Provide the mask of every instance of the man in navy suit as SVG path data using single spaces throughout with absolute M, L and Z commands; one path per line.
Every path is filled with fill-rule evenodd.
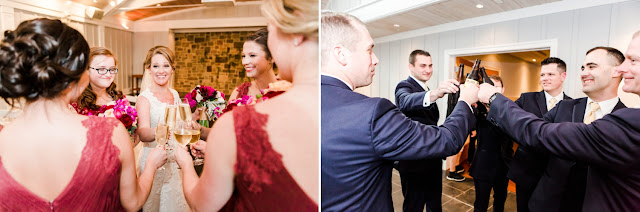
M 513 153 L 513 143 L 510 138 L 499 129 L 486 120 L 479 113 L 476 127 L 477 137 L 477 147 L 475 157 L 469 171 L 474 180 L 475 192 L 474 211 L 487 211 L 489 205 L 491 190 L 494 191 L 493 211 L 498 212 L 504 211 L 504 205 L 507 197 L 508 177 L 507 179 L 508 164 L 511 160 Z M 501 78 L 496 75 L 489 76 L 496 87 L 500 87 L 500 93 L 504 92 L 503 82 Z
M 431 158 L 441 158 L 458 153 L 476 120 L 472 113 L 471 107 L 467 102 L 477 102 L 477 85 L 461 85 L 461 94 L 460 101 L 452 113 L 441 126 L 424 125 L 408 118 L 387 99 L 379 98 L 371 98 L 353 91 L 353 89 L 369 85 L 372 81 L 378 59 L 373 52 L 373 41 L 363 23 L 353 16 L 342 13 L 324 12 L 321 17 L 322 39 L 321 115 L 321 206 L 323 211 L 394 211 L 391 196 L 391 175 L 394 160 L 413 160 Z
M 567 122 L 559 123 L 550 123 L 522 110 L 514 103 L 505 97 L 497 93 L 497 88 L 487 84 L 483 84 L 478 94 L 480 101 L 490 104 L 490 111 L 487 119 L 512 137 L 519 138 L 518 142 L 522 145 L 546 151 L 555 156 L 574 161 L 583 162 L 588 165 L 586 188 L 582 211 L 640 211 L 640 159 L 640 109 L 622 108 L 588 124 Z M 640 31 L 635 33 L 632 40 L 627 49 L 625 60 L 617 69 L 624 81 L 623 91 L 640 95 Z
M 437 125 L 439 117 L 439 111 L 435 101 L 448 93 L 453 93 L 457 90 L 455 80 L 446 80 L 440 83 L 439 87 L 434 90 L 429 90 L 425 83 L 431 78 L 433 71 L 433 65 L 431 57 L 428 52 L 421 50 L 414 50 L 409 57 L 409 64 L 410 76 L 397 84 L 395 92 L 395 99 L 397 107 L 409 118 L 420 123 L 428 125 Z M 425 205 L 433 212 L 437 212 L 442 211 L 442 205 L 441 201 L 442 193 L 442 158 L 433 158 L 420 160 L 399 161 L 396 167 L 400 174 L 402 191 L 404 197 L 403 206 L 403 211 L 423 211 Z
M 541 62 L 540 82 L 543 90 L 539 92 L 533 92 L 523 93 L 515 102 L 519 107 L 526 111 L 531 113 L 540 118 L 544 115 L 559 102 L 563 100 L 572 99 L 563 93 L 562 88 L 563 83 L 566 77 L 566 63 L 561 59 L 554 57 L 549 57 Z M 507 176 L 516 184 L 516 192 L 517 208 L 518 212 L 525 212 L 529 211 L 528 205 L 532 194 L 545 169 L 549 157 L 543 152 L 521 146 L 518 146 L 512 161 Z
M 619 99 L 617 93 L 621 78 L 621 74 L 615 70 L 624 60 L 624 56 L 619 50 L 609 47 L 596 47 L 588 50 L 582 66 L 581 78 L 583 87 L 582 91 L 589 97 L 562 101 L 543 117 L 545 121 L 554 123 L 567 122 L 589 123 L 619 109 L 627 108 Z M 587 179 L 587 164 L 550 155 L 546 169 L 532 195 L 529 205 L 530 211 L 582 211 Z

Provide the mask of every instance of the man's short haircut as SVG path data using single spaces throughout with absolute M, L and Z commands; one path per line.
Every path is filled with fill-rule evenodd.
M 566 72 L 566 64 L 562 59 L 555 57 L 550 57 L 545 59 L 541 62 L 541 66 L 547 65 L 550 64 L 556 64 L 558 68 L 561 71 L 558 73 L 562 73 Z
M 364 23 L 354 16 L 349 14 L 338 12 L 329 12 L 322 12 L 321 17 L 321 61 L 323 65 L 331 54 L 332 48 L 337 45 L 341 45 L 350 50 L 354 50 L 359 40 L 361 40 L 361 33 L 357 31 L 356 26 L 358 24 L 364 26 Z
M 492 75 L 488 77 L 491 79 L 497 81 L 499 81 L 503 88 L 504 86 L 504 85 L 503 81 L 501 77 L 497 75 Z
M 607 55 L 611 58 L 614 66 L 618 66 L 624 62 L 625 58 L 623 53 L 616 49 L 611 47 L 607 47 L 600 46 L 592 48 L 588 51 L 587 51 L 586 55 L 587 55 L 593 51 L 600 49 L 607 51 Z
M 409 57 L 409 63 L 413 65 L 415 65 L 415 59 L 417 55 L 422 55 L 427 57 L 431 57 L 430 56 L 429 52 L 422 50 L 419 49 L 412 51 Z

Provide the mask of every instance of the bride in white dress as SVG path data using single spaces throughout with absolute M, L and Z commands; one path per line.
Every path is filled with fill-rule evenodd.
M 172 74 L 175 69 L 174 64 L 174 54 L 169 48 L 162 46 L 157 46 L 150 49 L 147 55 L 144 63 L 145 71 L 141 86 L 142 91 L 137 100 L 136 109 L 138 112 L 138 134 L 142 142 L 143 148 L 139 155 L 138 170 L 142 172 L 147 157 L 150 151 L 157 146 L 155 139 L 155 129 L 158 123 L 159 118 L 164 116 L 164 108 L 169 104 L 173 104 L 181 102 L 178 94 L 176 90 L 172 89 Z M 190 211 L 183 194 L 182 181 L 182 175 L 175 160 L 168 160 L 163 169 L 157 170 L 154 179 L 150 195 L 143 207 L 143 211 L 167 211 L 169 212 Z

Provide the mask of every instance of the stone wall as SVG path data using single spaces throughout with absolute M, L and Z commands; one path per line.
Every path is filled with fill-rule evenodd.
M 251 81 L 246 76 L 242 63 L 241 56 L 243 44 L 247 36 L 253 33 L 249 31 L 241 31 L 237 32 L 208 32 L 186 33 L 175 33 L 175 40 L 176 68 L 174 83 L 174 88 L 183 96 L 198 84 L 212 87 L 217 90 L 221 91 L 228 97 L 235 87 L 245 82 Z

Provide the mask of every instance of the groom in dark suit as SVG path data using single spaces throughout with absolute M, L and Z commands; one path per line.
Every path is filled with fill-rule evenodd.
M 533 92 L 523 93 L 515 102 L 520 108 L 541 118 L 557 103 L 571 98 L 564 94 L 562 90 L 562 86 L 566 76 L 566 63 L 561 59 L 554 57 L 549 57 L 541 62 L 541 71 L 540 82 L 543 90 L 539 92 Z M 533 192 L 545 169 L 549 157 L 543 152 L 522 146 L 518 146 L 511 162 L 507 176 L 516 184 L 516 192 L 517 208 L 518 212 L 525 212 L 529 211 L 529 201 Z
M 610 113 L 626 107 L 619 99 L 617 95 L 618 89 L 621 79 L 620 73 L 615 70 L 624 60 L 624 56 L 619 50 L 609 47 L 595 47 L 587 52 L 582 68 L 581 77 L 583 86 L 582 90 L 588 97 L 571 100 L 566 100 L 561 102 L 544 116 L 545 121 L 554 123 L 567 122 L 589 123 Z M 554 156 L 550 156 L 546 169 L 532 195 L 529 206 L 532 211 L 581 211 L 585 194 L 588 167 L 586 163 L 569 160 Z
M 425 125 L 408 118 L 387 99 L 379 98 L 371 98 L 353 91 L 353 89 L 371 84 L 378 60 L 373 51 L 373 40 L 362 22 L 353 16 L 342 13 L 324 12 L 321 18 L 322 35 L 321 120 L 321 211 L 393 211 L 391 196 L 391 175 L 394 160 L 412 160 L 432 158 L 441 158 L 455 154 L 462 148 L 464 142 L 476 120 L 468 103 L 477 101 L 477 85 L 461 85 L 461 97 L 453 112 L 440 127 Z
M 426 86 L 426 82 L 431 78 L 433 71 L 433 65 L 431 57 L 428 52 L 421 50 L 414 50 L 409 56 L 409 64 L 410 76 L 405 80 L 398 83 L 395 92 L 395 99 L 397 107 L 409 118 L 427 125 L 437 125 L 439 117 L 438 105 L 434 102 L 448 93 L 454 93 L 456 89 L 455 80 L 444 80 L 437 89 L 431 90 Z M 441 201 L 442 191 L 442 158 L 433 158 L 420 160 L 399 161 L 396 167 L 400 174 L 402 191 L 404 198 L 403 207 L 403 211 L 407 212 L 412 211 L 423 211 L 425 205 L 433 212 L 437 212 L 442 211 L 442 205 Z
M 640 162 L 640 109 L 622 108 L 588 124 L 582 123 L 550 123 L 522 110 L 507 98 L 497 93 L 498 88 L 483 83 L 478 94 L 480 101 L 490 104 L 490 111 L 487 119 L 512 137 L 519 138 L 518 142 L 522 145 L 546 151 L 555 156 L 573 161 L 582 162 L 588 165 L 586 189 L 582 209 L 584 211 L 640 211 L 640 172 L 637 168 Z M 640 39 L 640 30 L 634 35 L 625 55 L 625 60 L 617 69 L 624 80 L 623 91 L 640 95 Z M 595 81 L 583 80 L 583 84 L 597 83 Z

